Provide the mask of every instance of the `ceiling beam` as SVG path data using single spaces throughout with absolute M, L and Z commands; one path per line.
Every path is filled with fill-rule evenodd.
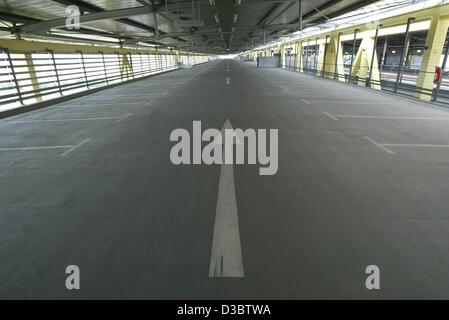
M 9 23 L 28 24 L 42 22 L 42 20 L 34 19 L 36 18 L 31 18 L 20 15 L 9 13 L 0 13 L 0 20 L 11 22 Z M 114 38 L 116 35 L 110 32 L 101 31 L 88 29 L 86 28 L 82 28 L 78 30 L 69 30 L 75 34 L 88 34 L 106 37 L 110 37 Z M 9 32 L 14 33 L 19 33 L 20 26 L 6 28 Z M 61 31 L 65 31 L 63 28 Z M 25 36 L 28 34 L 24 34 Z M 31 34 L 27 35 L 31 36 Z
M 13 23 L 28 24 L 35 23 L 41 21 L 41 20 L 36 19 L 27 17 L 20 15 L 14 14 L 12 13 L 0 12 L 0 20 L 4 20 Z
M 81 0 L 50 0 L 65 6 L 75 5 L 79 7 L 81 11 L 86 11 L 90 13 L 94 13 L 106 11 L 98 6 L 86 2 Z M 115 21 L 137 28 L 150 32 L 154 35 L 156 32 L 155 28 L 133 20 L 126 18 L 122 18 L 120 19 L 115 19 Z M 161 10 L 157 10 L 161 16 L 171 21 L 172 20 L 164 16 Z M 185 40 L 180 38 L 174 39 L 182 42 L 185 42 Z M 174 6 L 172 4 L 171 7 L 169 5 L 169 10 L 174 10 Z M 159 34 L 162 35 L 166 33 L 159 29 Z M 143 0 L 139 0 L 143 4 L 149 4 Z M 159 43 L 154 42 L 155 45 Z
M 152 8 L 146 7 L 137 7 L 133 8 L 130 8 L 106 11 L 88 14 L 80 15 L 80 24 L 98 21 L 103 20 L 114 19 L 118 19 L 133 16 L 140 15 L 153 12 Z M 21 31 L 31 33 L 44 33 L 51 30 L 55 28 L 65 27 L 67 22 L 67 18 L 61 18 L 29 24 L 21 27 Z
M 105 10 L 95 5 L 90 4 L 80 0 L 51 0 L 51 1 L 59 4 L 65 6 L 75 5 L 78 6 L 81 12 L 87 12 L 91 13 L 104 12 Z M 151 27 L 139 22 L 127 18 L 123 18 L 121 19 L 116 19 L 116 21 L 133 27 L 148 31 L 153 33 L 155 32 L 154 28 Z
M 327 18 L 332 19 L 349 12 L 356 10 L 373 3 L 379 0 L 367 0 L 360 2 L 353 3 L 352 5 L 346 6 L 340 9 L 333 12 L 326 12 L 326 10 L 331 10 L 335 6 L 341 3 L 344 3 L 345 0 L 333 0 L 323 5 L 318 7 L 312 11 L 308 13 L 302 17 L 304 27 L 316 25 L 327 21 Z M 297 30 L 297 28 L 291 28 L 287 29 L 278 30 L 270 34 L 270 37 L 274 36 L 276 32 L 283 31 L 290 33 Z M 299 16 L 298 18 L 290 22 L 292 24 L 299 24 Z M 306 4 L 304 2 L 303 6 Z

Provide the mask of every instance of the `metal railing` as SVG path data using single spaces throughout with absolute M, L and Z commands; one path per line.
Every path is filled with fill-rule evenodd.
M 316 67 L 312 67 L 293 65 L 284 65 L 283 68 L 288 70 L 313 74 L 322 78 L 338 80 L 351 84 L 356 84 L 381 90 L 411 96 L 425 95 L 430 97 L 432 101 L 437 101 L 445 104 L 449 104 L 449 72 L 444 72 L 438 91 L 436 86 L 431 90 L 422 87 L 417 84 L 419 75 L 423 73 L 415 70 L 409 70 L 403 69 L 399 76 L 399 71 L 387 70 L 378 71 L 376 67 L 372 69 L 379 73 L 379 79 L 375 79 L 372 75 L 371 68 L 361 67 L 359 71 L 354 74 L 350 74 L 348 66 L 340 65 L 336 69 L 334 63 L 327 63 Z M 344 68 L 344 74 L 334 71 L 329 72 L 324 70 L 336 70 Z M 427 75 L 433 77 L 433 73 Z
M 126 54 L 112 53 L 84 53 L 80 51 L 71 53 L 59 53 L 51 51 L 41 52 L 11 52 L 7 49 L 0 48 L 0 111 L 11 109 L 81 92 L 88 90 L 128 81 L 179 68 L 182 61 L 188 61 L 192 65 L 200 64 L 209 60 L 209 56 L 187 56 L 171 54 L 130 53 Z
M 300 57 L 290 58 L 285 58 L 283 62 L 282 68 L 293 71 L 313 74 L 320 77 L 342 81 L 352 84 L 356 84 L 381 90 L 406 95 L 417 97 L 427 96 L 432 101 L 445 104 L 449 104 L 449 73 L 447 69 L 449 66 L 446 62 L 448 56 L 449 36 L 444 51 L 445 62 L 443 64 L 443 73 L 439 83 L 434 85 L 432 89 L 424 88 L 419 85 L 419 78 L 434 78 L 434 73 L 421 71 L 414 66 L 412 67 L 404 64 L 399 66 L 395 65 L 387 65 L 381 64 L 379 68 L 375 65 L 367 66 L 361 66 L 354 72 L 352 63 L 347 61 L 342 64 L 337 64 L 333 61 L 318 61 L 317 56 L 304 54 Z

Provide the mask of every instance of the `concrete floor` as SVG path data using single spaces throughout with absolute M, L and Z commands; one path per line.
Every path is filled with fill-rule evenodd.
M 420 102 L 278 69 L 257 69 L 252 65 L 229 61 L 218 61 L 191 69 L 177 71 L 122 86 L 55 106 L 0 121 L 0 298 L 64 298 L 230 299 L 377 298 L 449 298 L 449 147 L 449 112 Z M 191 129 L 193 120 L 202 120 L 203 126 L 220 129 L 228 117 L 235 128 L 279 129 L 279 173 L 273 176 L 259 176 L 258 165 L 234 165 L 235 185 L 245 278 L 208 278 L 220 171 L 220 166 L 173 166 L 169 159 L 171 131 L 177 128 Z M 65 267 L 73 263 L 81 268 L 81 291 L 68 291 L 65 287 Z M 365 268 L 373 263 L 381 269 L 381 291 L 368 291 L 365 287 Z M 47 149 L 5 149 L 38 147 Z M 226 85 L 225 77 L 231 77 L 230 85 Z

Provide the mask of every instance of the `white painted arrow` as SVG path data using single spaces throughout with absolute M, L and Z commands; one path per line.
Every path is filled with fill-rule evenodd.
M 229 85 L 230 85 L 231 81 L 231 79 L 232 78 L 228 77 L 226 79 L 226 84 Z
M 211 256 L 209 274 L 209 278 L 222 277 L 244 278 L 244 276 L 238 218 L 237 205 L 235 190 L 233 164 L 222 164 L 219 181 L 219 186 L 213 239 Z M 226 137 L 224 133 L 226 129 L 233 129 L 231 123 L 227 119 L 222 130 L 222 137 Z

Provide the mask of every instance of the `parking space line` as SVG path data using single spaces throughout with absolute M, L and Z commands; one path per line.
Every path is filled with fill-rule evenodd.
M 383 146 L 396 147 L 408 147 L 425 148 L 449 148 L 449 145 L 445 145 L 429 144 L 392 144 L 388 143 L 390 144 L 382 144 Z
M 75 146 L 73 146 L 68 150 L 61 154 L 59 155 L 62 157 L 63 157 L 69 154 L 85 144 L 91 141 L 92 139 L 88 138 L 90 139 L 86 139 L 77 145 Z
M 118 120 L 123 119 L 123 116 L 119 117 L 104 117 L 84 118 L 76 118 L 56 119 L 50 119 L 30 120 L 19 120 L 1 121 L 0 124 L 8 124 L 27 123 L 32 123 L 53 122 L 61 122 L 82 121 L 91 121 L 112 120 Z
M 419 148 L 445 148 L 449 149 L 449 144 L 409 144 L 389 143 L 381 143 L 377 142 L 373 139 L 366 136 L 364 138 L 374 145 L 387 152 L 387 153 L 394 154 L 396 153 L 387 147 L 400 147 Z
M 81 104 L 67 105 L 63 105 L 55 106 L 55 108 L 72 108 L 85 107 L 89 108 L 100 107 L 122 107 L 124 108 L 127 107 L 143 106 L 147 105 L 142 102 L 144 101 L 140 102 L 133 102 L 127 103 L 129 102 L 125 102 L 122 104 Z M 154 102 L 154 99 L 149 102 Z
M 375 116 L 355 115 L 331 115 L 339 119 L 342 118 L 348 118 L 375 119 L 382 119 L 403 120 L 434 120 L 449 121 L 449 118 L 445 118 L 425 117 L 411 117 L 391 116 Z
M 131 99 L 135 100 L 138 99 L 157 98 L 165 95 L 163 94 L 165 93 L 157 93 L 159 94 L 143 95 L 132 95 L 128 96 L 122 95 L 111 95 L 102 97 L 98 97 L 87 99 L 81 100 L 84 101 L 94 102 L 101 101 L 99 102 L 106 101 L 112 101 L 117 102 L 119 98 L 122 98 L 127 100 L 123 102 L 129 101 Z
M 395 152 L 394 152 L 388 148 L 383 144 L 377 142 L 371 138 L 366 136 L 364 138 L 374 145 L 381 149 L 390 154 L 395 154 Z
M 119 123 L 130 117 L 130 116 L 133 114 L 129 113 L 127 114 L 118 120 L 116 121 Z
M 0 148 L 0 151 L 25 151 L 42 150 L 61 149 L 66 149 L 74 147 L 75 146 L 47 146 L 45 147 L 25 147 L 7 148 Z
M 301 101 L 309 105 L 311 105 L 311 102 L 303 98 L 302 100 L 301 98 Z
M 76 145 L 66 145 L 52 146 L 32 147 L 16 147 L 4 148 L 0 148 L 0 151 L 26 151 L 47 150 L 68 149 L 60 155 L 61 157 L 65 156 L 74 151 L 83 145 L 91 141 L 90 137 L 89 139 L 84 140 L 80 143 Z
M 339 119 L 332 115 L 326 112 L 323 112 L 325 115 L 336 121 L 340 120 Z
M 397 105 L 397 102 L 365 102 L 349 101 L 345 101 L 327 100 L 319 100 L 315 101 L 310 101 L 314 104 L 342 104 L 361 105 L 376 105 L 380 106 L 385 105 Z M 336 99 L 339 97 L 335 97 Z

